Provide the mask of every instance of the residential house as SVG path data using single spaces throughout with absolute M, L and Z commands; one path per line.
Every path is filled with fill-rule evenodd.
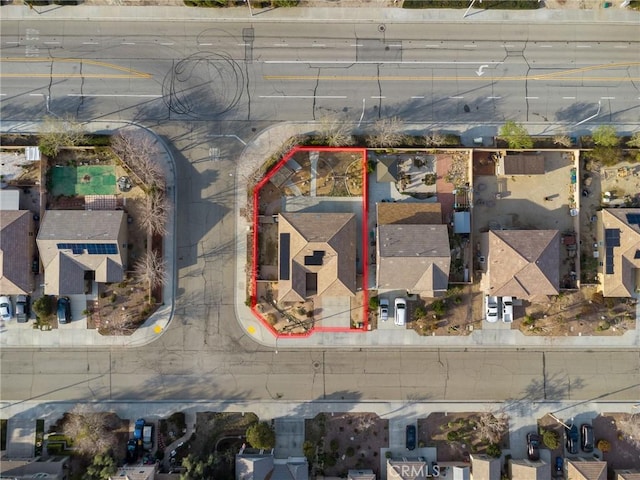
M 500 157 L 497 168 L 498 174 L 507 176 L 518 175 L 543 175 L 545 172 L 545 162 L 544 155 L 533 153 L 516 153 Z
M 109 480 L 156 480 L 157 466 L 155 465 L 138 465 L 136 466 L 125 466 L 119 467 L 114 475 L 109 476 Z
M 603 209 L 600 213 L 601 227 L 598 232 L 598 244 L 605 249 L 599 251 L 600 260 L 599 277 L 603 295 L 607 297 L 631 297 L 640 287 L 640 209 Z
M 640 480 L 640 469 L 620 469 L 615 471 L 615 480 Z
M 378 183 L 386 182 L 390 183 L 398 181 L 398 170 L 397 159 L 392 157 L 381 157 L 376 164 L 376 179 Z
M 34 257 L 35 241 L 35 232 L 33 214 L 26 210 L 0 210 L 0 293 L 8 295 L 29 294 L 33 289 L 33 283 L 32 262 Z
M 462 462 L 438 462 L 439 470 L 439 474 L 437 478 L 441 480 L 471 480 L 471 473 L 470 466 Z
M 372 470 L 368 469 L 369 470 L 348 470 L 347 480 L 376 480 L 376 475 Z
M 236 480 L 308 480 L 308 464 L 305 457 L 290 457 L 287 459 L 275 459 L 273 453 L 258 453 L 256 454 L 246 453 L 242 450 L 236 457 L 235 465 L 236 467 Z
M 416 458 L 412 459 L 403 458 L 402 460 L 387 459 L 387 480 L 424 480 L 429 478 L 429 468 L 427 462 Z
M 451 258 L 447 225 L 442 224 L 440 204 L 434 203 L 378 203 L 377 208 L 377 287 L 379 291 L 402 290 L 425 297 L 438 297 L 447 291 Z
M 509 461 L 510 477 L 513 480 L 552 480 L 551 471 L 551 466 L 543 461 L 531 461 L 527 459 L 512 459 Z
M 559 289 L 560 233 L 556 230 L 490 230 L 487 234 L 488 256 L 488 263 L 484 286 L 485 293 L 494 296 L 510 296 L 528 300 L 539 300 L 551 295 L 558 295 Z
M 92 211 L 78 210 L 50 210 L 45 213 L 37 239 L 37 243 L 44 270 L 44 293 L 50 295 L 66 295 L 87 293 L 90 282 L 109 283 L 122 281 L 127 265 L 127 218 L 125 212 L 117 210 Z
M 472 475 L 471 476 L 472 480 L 501 480 L 501 462 L 499 458 L 491 457 L 485 454 L 471 454 Z
M 578 457 L 574 459 L 569 459 L 566 461 L 567 465 L 567 478 L 574 480 L 607 480 L 607 462 L 594 460 L 585 459 L 581 457 Z
M 356 243 L 357 239 L 355 214 L 345 213 L 282 213 L 278 215 L 279 252 L 278 301 L 283 302 L 303 301 L 312 296 L 327 296 L 331 297 L 354 296 L 356 288 Z
M 70 478 L 69 471 L 69 457 L 63 456 L 56 456 L 45 459 L 38 457 L 25 459 L 8 457 L 5 453 L 0 460 L 0 478 L 5 478 L 13 480 L 24 480 L 38 478 L 45 478 L 48 480 L 66 480 Z

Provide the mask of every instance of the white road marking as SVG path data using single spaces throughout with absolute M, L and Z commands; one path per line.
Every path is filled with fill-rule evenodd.
M 576 45 L 576 48 L 591 48 L 591 45 Z
M 135 45 L 135 43 L 133 42 L 123 42 L 120 44 L 125 45 Z
M 98 42 L 83 42 L 83 45 L 98 45 Z
M 441 45 L 433 44 L 428 44 L 424 46 L 427 48 L 437 48 Z
M 539 45 L 540 48 L 551 48 L 554 46 L 550 45 Z
M 620 48 L 625 49 L 629 46 L 625 45 L 617 45 L 613 47 L 616 48 Z
M 4 43 L 8 44 L 12 44 L 16 45 L 20 43 L 17 41 L 7 41 Z
M 453 99 L 462 99 L 465 97 L 461 96 L 451 96 L 448 98 Z
M 324 47 L 327 45 L 323 44 L 312 44 L 312 47 Z
M 6 96 L 7 94 L 0 93 L 0 96 Z
M 44 94 L 42 93 L 33 93 L 29 94 L 29 96 L 44 96 Z
M 174 42 L 161 42 L 161 45 L 169 46 L 174 45 Z
M 361 47 L 364 45 L 360 44 L 351 44 L 352 47 Z
M 466 48 L 475 48 L 478 46 L 474 44 L 467 44 L 463 46 Z
M 387 97 L 383 96 L 372 96 L 369 98 L 374 99 L 384 99 Z
M 251 44 L 248 43 L 238 43 L 237 46 L 247 46 Z
M 395 47 L 400 48 L 403 46 L 400 44 L 391 44 L 386 46 L 391 47 Z
M 289 45 L 285 43 L 274 43 L 273 46 L 278 47 L 288 47 Z
M 502 47 L 508 48 L 512 48 L 515 46 L 511 44 L 503 44 Z
M 320 99 L 344 99 L 348 96 L 325 96 L 303 95 L 266 95 L 264 96 L 259 96 L 259 98 L 274 99 L 282 98 L 285 99 L 311 99 L 315 98 Z
M 616 98 L 614 97 L 609 96 L 607 97 L 601 97 L 602 100 L 612 100 Z
M 54 45 L 60 44 L 60 42 L 54 41 L 46 41 L 42 43 L 46 44 L 49 45 L 49 44 Z
M 197 45 L 202 46 L 211 46 L 214 44 L 210 43 L 200 43 Z
M 501 97 L 499 96 L 490 96 L 486 98 L 490 99 L 501 99 Z
M 570 100 L 576 99 L 576 97 L 572 96 L 564 96 L 561 98 L 565 99 Z
M 413 96 L 409 98 L 413 99 L 423 99 L 426 97 L 424 96 Z
M 159 98 L 163 96 L 159 94 L 67 94 L 68 97 L 130 97 L 153 98 Z
M 525 99 L 539 99 L 539 97 L 535 96 L 526 96 Z

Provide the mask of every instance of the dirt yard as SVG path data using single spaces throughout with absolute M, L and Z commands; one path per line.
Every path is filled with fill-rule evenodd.
M 472 285 L 455 286 L 449 290 L 446 297 L 442 299 L 429 299 L 425 301 L 409 302 L 409 319 L 408 326 L 420 335 L 430 336 L 453 335 L 469 335 L 474 329 L 478 329 L 482 326 L 481 293 L 475 291 Z
M 469 453 L 486 453 L 489 442 L 480 438 L 476 425 L 481 414 L 476 412 L 446 414 L 442 413 L 432 413 L 426 418 L 418 419 L 418 438 L 419 444 L 429 447 L 437 447 L 437 461 L 469 461 Z M 509 448 L 508 430 L 502 437 L 498 445 L 503 450 Z
M 623 334 L 628 330 L 635 329 L 635 300 L 629 299 L 603 298 L 601 294 L 597 293 L 595 287 L 585 287 L 578 291 L 572 292 L 564 292 L 557 296 L 551 297 L 548 303 L 531 304 L 525 307 L 524 315 L 516 315 L 515 328 L 519 328 L 525 335 L 539 335 L 558 336 L 601 335 L 610 336 Z
M 604 453 L 603 460 L 607 462 L 609 471 L 617 469 L 627 469 L 640 468 L 640 458 L 638 454 L 640 447 L 640 442 L 638 442 L 638 434 L 640 434 L 640 415 L 636 414 L 634 418 L 637 423 L 635 441 L 631 439 L 627 432 L 622 432 L 619 428 L 620 419 L 632 417 L 628 414 L 620 413 L 605 413 L 596 417 L 592 423 L 594 430 L 596 445 L 599 440 L 605 440 L 609 442 L 610 446 L 610 450 Z
M 371 469 L 379 477 L 380 461 L 379 457 L 380 449 L 388 447 L 388 420 L 383 420 L 373 413 L 346 414 L 329 414 L 321 413 L 313 419 L 305 419 L 305 454 L 312 459 L 312 471 L 325 476 L 339 476 L 345 478 L 349 469 Z

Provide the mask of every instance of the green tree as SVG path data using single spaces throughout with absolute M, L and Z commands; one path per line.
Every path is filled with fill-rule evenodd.
M 499 445 L 495 443 L 492 443 L 487 447 L 486 454 L 494 458 L 499 458 L 501 455 L 501 449 Z
M 187 455 L 182 461 L 182 465 L 187 471 L 180 476 L 181 480 L 208 480 L 214 477 L 214 472 L 216 465 L 220 463 L 220 459 L 218 455 L 211 452 L 207 457 L 199 457 L 192 454 Z
M 42 123 L 39 134 L 39 148 L 44 155 L 51 157 L 55 157 L 62 147 L 71 147 L 80 145 L 86 141 L 86 136 L 83 127 L 70 116 L 62 118 L 59 117 L 47 116 Z
M 638 131 L 633 134 L 631 138 L 626 144 L 628 147 L 635 148 L 640 148 L 640 131 Z
M 614 147 L 618 145 L 620 140 L 614 127 L 609 125 L 603 125 L 594 129 L 592 136 L 595 145 L 605 147 Z
M 107 480 L 109 477 L 115 475 L 117 466 L 116 462 L 111 453 L 99 454 L 93 457 L 93 460 L 82 477 L 83 480 Z
M 559 444 L 559 439 L 558 435 L 555 431 L 551 430 L 542 430 L 541 434 L 542 436 L 542 441 L 544 445 L 548 448 L 552 450 L 558 448 Z
M 48 316 L 52 313 L 52 296 L 45 295 L 35 300 L 32 306 L 33 310 L 39 318 L 44 318 Z
M 533 147 L 533 140 L 524 126 L 512 121 L 508 121 L 500 128 L 499 135 L 500 137 L 507 141 L 509 148 L 514 149 L 529 149 Z
M 259 422 L 261 423 L 256 423 L 248 427 L 246 431 L 246 438 L 252 447 L 259 449 L 272 449 L 275 445 L 275 434 L 270 425 L 266 422 Z

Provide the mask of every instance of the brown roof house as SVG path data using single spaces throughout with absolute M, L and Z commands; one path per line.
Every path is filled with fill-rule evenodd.
M 551 466 L 543 461 L 531 461 L 527 459 L 512 459 L 509 461 L 510 475 L 511 479 L 516 480 L 552 480 L 551 471 Z
M 640 469 L 620 469 L 615 471 L 615 476 L 616 474 L 615 480 L 640 480 Z
M 370 469 L 365 470 L 348 470 L 347 480 L 376 480 L 376 474 Z
M 640 209 L 603 209 L 600 214 L 602 228 L 598 231 L 599 243 L 604 249 L 599 251 L 601 265 L 599 269 L 600 284 L 602 285 L 603 295 L 609 297 L 631 297 L 640 287 Z
M 347 213 L 281 213 L 278 218 L 279 248 L 279 268 L 278 301 L 285 302 L 303 301 L 312 295 L 334 297 L 355 295 L 356 285 L 356 255 L 357 227 L 355 215 Z
M 488 235 L 488 262 L 485 286 L 486 293 L 495 296 L 511 296 L 527 300 L 540 299 L 547 296 L 558 294 L 559 284 L 560 237 L 558 230 L 491 230 L 484 235 Z
M 235 463 L 236 469 L 236 480 L 308 480 L 308 464 L 305 457 L 290 457 L 286 459 L 275 459 L 272 453 L 258 453 L 256 454 L 246 453 L 242 450 L 236 457 Z
M 472 476 L 473 480 L 501 480 L 501 462 L 499 458 L 494 458 L 484 454 L 471 454 Z
M 49 210 L 45 213 L 37 238 L 37 243 L 44 270 L 45 295 L 85 294 L 85 281 L 94 281 L 102 283 L 120 282 L 123 278 L 127 262 L 127 223 L 126 214 L 122 211 Z
M 29 210 L 1 210 L 0 215 L 0 293 L 9 295 L 29 294 L 33 289 L 33 281 L 32 264 L 35 244 L 34 240 L 35 234 L 33 215 Z
M 377 290 L 405 290 L 410 294 L 418 294 L 424 297 L 436 297 L 447 291 L 451 258 L 447 225 L 441 224 L 440 204 L 402 203 L 379 203 L 378 208 L 377 249 Z
M 567 460 L 567 478 L 574 480 L 607 480 L 607 462 L 603 461 L 588 460 L 578 457 L 579 458 Z
M 30 480 L 40 478 L 51 480 L 66 480 L 69 476 L 69 457 L 63 456 L 56 456 L 45 459 L 40 457 L 30 458 L 12 458 L 4 454 L 0 460 L 0 477 L 15 480 Z

